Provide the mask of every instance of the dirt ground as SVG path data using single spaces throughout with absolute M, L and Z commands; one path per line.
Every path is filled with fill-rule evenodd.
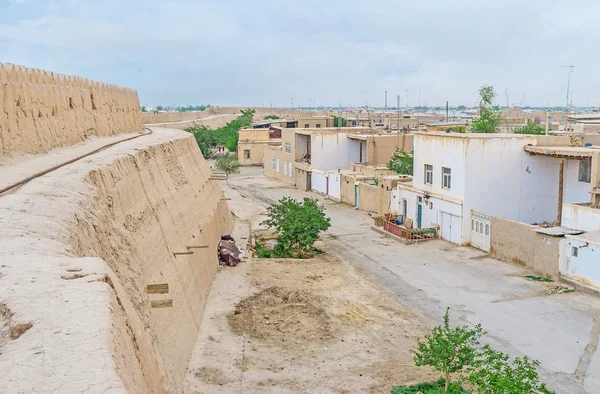
M 410 350 L 415 348 L 416 338 L 423 335 L 427 329 L 410 309 L 398 303 L 376 285 L 363 277 L 337 255 L 325 236 L 316 246 L 326 252 L 311 259 L 260 259 L 250 257 L 237 267 L 223 269 L 213 286 L 201 332 L 187 379 L 189 393 L 373 393 L 389 393 L 394 385 L 415 383 L 436 378 L 427 369 L 414 367 Z M 260 229 L 258 224 L 264 217 L 264 208 L 241 193 L 227 189 L 230 204 L 239 221 L 246 223 L 247 231 Z

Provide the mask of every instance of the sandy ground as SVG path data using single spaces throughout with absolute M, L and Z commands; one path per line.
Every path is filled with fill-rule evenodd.
M 388 393 L 393 385 L 423 381 L 433 377 L 427 369 L 415 368 L 409 350 L 414 347 L 416 338 L 426 331 L 422 321 L 373 282 L 366 279 L 336 253 L 327 236 L 317 246 L 325 250 L 325 254 L 306 260 L 249 258 L 236 268 L 224 268 L 213 285 L 198 341 L 186 380 L 188 393 Z M 259 231 L 265 208 L 244 194 L 226 187 L 232 209 L 238 220 L 234 237 L 243 243 L 248 239 L 250 231 Z

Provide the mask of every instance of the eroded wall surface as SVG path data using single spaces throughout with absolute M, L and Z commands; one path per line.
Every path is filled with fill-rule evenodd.
M 82 141 L 90 136 L 105 136 L 143 130 L 143 125 L 137 91 L 130 89 L 88 80 L 80 77 L 70 76 L 8 64 L 0 64 L 0 156 L 45 152 L 57 147 L 68 146 Z
M 210 286 L 218 268 L 216 251 L 220 236 L 231 231 L 232 218 L 217 182 L 209 180 L 210 171 L 191 135 L 177 130 L 155 129 L 154 133 L 113 147 L 30 182 L 13 193 L 0 197 L 0 320 L 10 315 L 10 326 L 16 335 L 5 343 L 0 342 L 0 392 L 59 392 L 64 393 L 105 392 L 154 393 L 181 392 L 185 373 L 193 350 Z M 61 160 L 82 153 L 84 145 L 61 149 Z M 158 293 L 148 292 L 147 285 L 168 285 Z M 173 255 L 192 250 L 193 254 Z

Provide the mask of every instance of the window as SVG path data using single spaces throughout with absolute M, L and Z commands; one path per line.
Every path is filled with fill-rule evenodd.
M 486 224 L 485 227 L 485 235 L 488 236 L 490 235 L 489 231 L 490 229 L 489 224 Z
M 244 150 L 244 158 L 246 159 L 250 159 L 251 157 L 251 155 L 250 150 Z
M 471 229 L 473 232 L 475 224 L 473 218 L 471 221 Z
M 579 176 L 578 181 L 583 182 L 590 183 L 591 179 L 591 161 L 589 160 L 581 160 L 579 163 Z
M 572 247 L 571 250 L 571 255 L 574 257 L 578 257 L 578 249 L 580 248 L 576 247 Z
M 321 128 L 321 124 L 316 124 L 316 128 Z
M 305 128 L 309 128 L 309 124 L 305 124 L 304 127 Z
M 425 164 L 425 184 L 432 185 L 433 183 L 433 166 L 431 165 Z
M 284 164 L 283 169 L 284 175 L 287 175 L 287 171 L 288 167 L 287 165 L 287 161 L 284 161 Z
M 443 178 L 442 187 L 450 189 L 451 187 L 451 170 L 452 169 L 443 167 Z
M 280 172 L 280 160 L 278 157 L 276 160 L 276 172 Z
M 291 153 L 291 143 L 287 142 L 285 144 L 285 152 L 287 153 Z
M 288 173 L 289 177 L 293 177 L 293 167 L 291 162 L 289 162 L 288 165 L 289 169 L 288 167 Z
M 275 160 L 273 157 L 272 162 L 272 170 L 275 170 Z

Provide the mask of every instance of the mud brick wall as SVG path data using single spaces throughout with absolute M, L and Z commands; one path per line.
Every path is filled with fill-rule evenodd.
M 0 156 L 45 152 L 57 147 L 73 145 L 91 136 L 106 136 L 144 130 L 137 91 L 130 89 L 88 80 L 80 77 L 63 75 L 47 71 L 9 64 L 0 64 Z

